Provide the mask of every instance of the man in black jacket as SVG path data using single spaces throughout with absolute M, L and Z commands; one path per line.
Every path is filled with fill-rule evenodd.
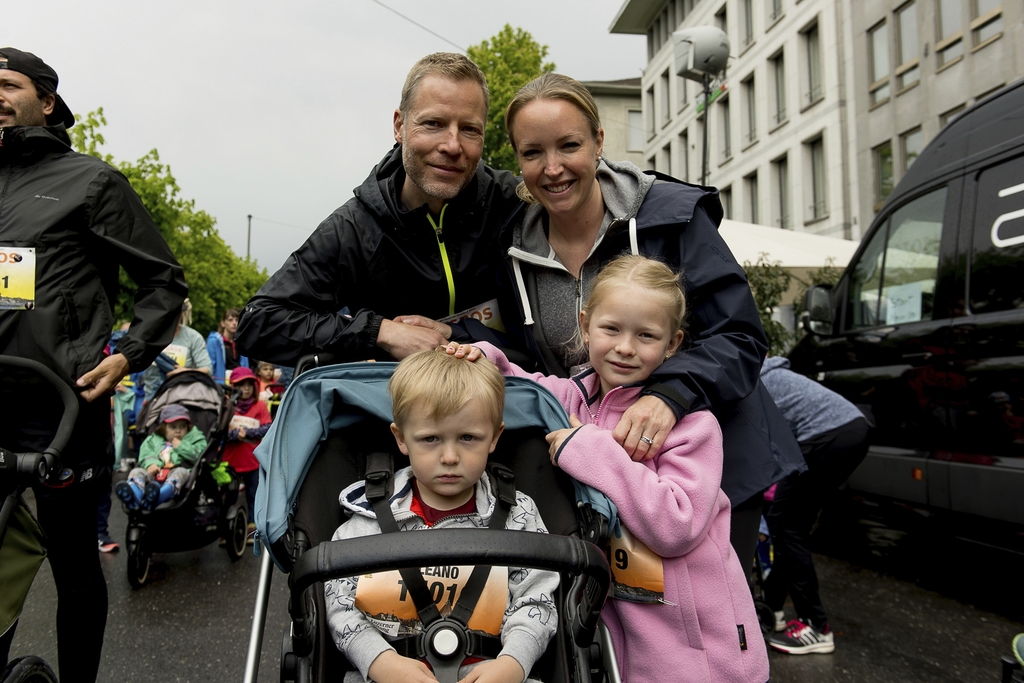
M 96 537 L 97 500 L 112 463 L 109 392 L 128 372 L 144 370 L 172 337 L 187 289 L 182 270 L 127 180 L 104 161 L 71 151 L 66 128 L 74 125 L 74 117 L 57 92 L 57 73 L 32 53 L 0 47 L 0 222 L 0 353 L 40 361 L 80 393 L 79 419 L 60 463 L 74 474 L 71 483 L 58 489 L 40 484 L 35 489 L 39 521 L 47 537 L 47 550 L 58 594 L 57 629 L 61 681 L 95 681 L 99 663 L 107 608 L 106 584 L 99 564 Z M 16 452 L 43 450 L 49 443 L 62 409 L 54 397 L 25 385 L 15 386 L 0 376 L 0 398 L 4 406 L 4 419 L 0 427 L 0 444 Z M 112 306 L 118 294 L 119 266 L 137 283 L 131 327 L 110 354 L 104 352 L 114 323 Z M 14 628 L 0 638 L 0 657 L 6 661 Z
M 517 204 L 514 175 L 480 165 L 489 95 L 483 73 L 472 61 L 457 53 L 434 53 L 416 63 L 406 79 L 399 108 L 394 113 L 395 146 L 354 193 L 354 197 L 327 218 L 244 307 L 235 340 L 245 355 L 281 364 L 293 364 L 302 354 L 329 351 L 339 360 L 400 359 L 418 350 L 432 348 L 447 341 L 436 327 L 402 323 L 405 315 L 414 314 L 448 323 L 472 317 L 495 329 L 502 329 L 494 274 L 498 261 L 497 236 L 502 223 Z

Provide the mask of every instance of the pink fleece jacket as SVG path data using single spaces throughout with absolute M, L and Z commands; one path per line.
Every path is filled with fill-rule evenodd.
M 573 477 L 605 493 L 617 506 L 621 522 L 640 540 L 663 558 L 666 604 L 642 604 L 612 599 L 605 605 L 602 616 L 611 633 L 624 683 L 670 682 L 765 683 L 769 677 L 768 657 L 744 572 L 730 544 L 730 503 L 720 487 L 723 455 L 721 429 L 711 412 L 690 413 L 675 425 L 658 457 L 635 463 L 614 440 L 611 433 L 624 412 L 639 398 L 642 386 L 613 388 L 598 404 L 600 379 L 592 369 L 569 379 L 524 372 L 490 344 L 480 343 L 479 347 L 503 374 L 532 378 L 550 390 L 567 410 L 585 424 L 564 441 L 557 455 L 557 465 Z M 741 630 L 746 648 L 741 647 Z

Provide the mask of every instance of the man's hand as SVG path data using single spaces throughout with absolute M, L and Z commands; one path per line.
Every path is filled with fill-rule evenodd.
M 557 465 L 556 460 L 556 456 L 564 441 L 574 432 L 580 427 L 583 426 L 581 421 L 577 418 L 575 414 L 571 414 L 569 419 L 571 427 L 554 431 L 546 435 L 546 440 L 549 445 L 549 456 L 553 465 Z
M 449 342 L 444 351 L 449 355 L 453 355 L 457 358 L 463 358 L 471 362 L 478 360 L 485 357 L 482 351 L 478 348 L 474 346 L 466 344 L 461 344 L 457 342 Z
M 522 667 L 516 659 L 508 655 L 501 655 L 497 659 L 484 662 L 478 665 L 463 679 L 458 683 L 522 683 L 526 675 Z
M 435 330 L 441 334 L 445 339 L 449 339 L 452 334 L 452 328 L 448 325 L 426 317 L 418 315 L 404 315 L 393 318 L 394 322 L 408 324 Z
M 652 458 L 659 453 L 669 433 L 678 420 L 665 401 L 655 396 L 643 396 L 638 400 L 624 413 L 613 432 L 613 438 L 635 462 Z M 650 439 L 649 443 L 643 439 Z
M 376 345 L 385 351 L 397 360 L 401 360 L 413 353 L 423 350 L 433 349 L 447 344 L 447 338 L 437 329 L 404 322 L 397 322 L 385 319 L 382 323 L 377 338 Z
M 76 383 L 83 399 L 90 403 L 99 397 L 104 396 L 128 374 L 129 363 L 126 357 L 120 353 L 115 353 L 103 359 L 95 368 L 78 379 Z
M 377 683 L 437 683 L 437 680 L 427 665 L 420 661 L 402 656 L 395 651 L 389 649 L 378 655 L 368 669 L 368 675 L 371 680 Z

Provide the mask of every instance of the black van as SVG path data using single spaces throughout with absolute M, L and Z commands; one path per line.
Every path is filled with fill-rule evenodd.
M 819 285 L 807 292 L 807 334 L 789 355 L 793 369 L 821 382 L 871 413 L 876 423 L 867 459 L 849 480 L 850 488 L 937 511 L 951 511 L 1024 525 L 1024 81 L 1019 81 L 970 108 L 939 133 L 910 168 L 872 224 L 841 280 L 834 288 Z

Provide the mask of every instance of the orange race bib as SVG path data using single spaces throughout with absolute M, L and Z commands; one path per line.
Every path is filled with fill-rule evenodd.
M 502 321 L 497 298 L 484 302 L 476 306 L 457 313 L 451 316 L 439 319 L 439 322 L 448 324 L 455 323 L 468 318 L 473 318 L 479 321 L 489 328 L 502 332 L 506 331 Z
M 664 574 L 662 558 L 651 550 L 624 527 L 620 525 L 621 536 L 617 538 L 613 532 L 605 550 L 608 558 L 612 573 L 612 586 L 609 594 L 612 598 L 639 603 L 664 602 Z
M 359 576 L 354 604 L 381 633 L 394 638 L 418 634 L 423 630 L 412 598 L 398 570 Z M 508 592 L 508 567 L 493 567 L 468 624 L 469 629 L 498 636 L 507 606 Z M 432 598 L 443 616 L 450 614 L 473 570 L 474 566 L 441 566 L 420 568 Z

